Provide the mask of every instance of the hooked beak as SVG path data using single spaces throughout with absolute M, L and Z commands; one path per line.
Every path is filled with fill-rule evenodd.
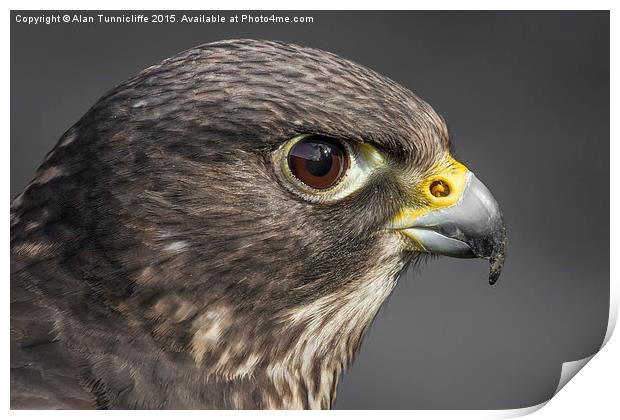
M 425 205 L 406 207 L 401 210 L 391 223 L 390 227 L 403 233 L 410 241 L 410 250 L 462 258 L 483 258 L 490 261 L 489 283 L 494 284 L 499 277 L 504 264 L 506 241 L 506 230 L 498 203 L 485 185 L 463 165 L 453 159 L 449 158 L 435 169 L 430 177 L 419 186 L 422 190 L 417 192 L 425 198 Z

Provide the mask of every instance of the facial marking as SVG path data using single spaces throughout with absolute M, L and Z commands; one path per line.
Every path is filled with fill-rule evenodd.
M 404 264 L 399 252 L 401 240 L 394 235 L 386 235 L 382 239 L 389 261 L 382 261 L 363 278 L 358 279 L 347 287 L 309 303 L 289 310 L 284 316 L 283 323 L 291 325 L 303 325 L 303 330 L 298 339 L 291 347 L 281 364 L 285 366 L 295 367 L 301 380 L 305 381 L 308 389 L 308 401 L 312 408 L 323 408 L 328 406 L 331 399 L 333 380 L 337 381 L 342 368 L 351 360 L 356 347 L 345 342 L 342 337 L 356 337 L 360 339 L 374 318 L 381 305 L 396 285 L 396 276 Z M 275 380 L 281 380 L 285 373 L 290 372 L 272 364 L 270 368 Z M 313 369 L 317 368 L 320 363 L 319 382 L 315 384 Z
M 63 148 L 74 142 L 77 138 L 77 134 L 76 130 L 73 128 L 69 130 L 59 144 L 59 147 Z
M 176 241 L 170 243 L 165 246 L 164 246 L 163 250 L 169 252 L 173 253 L 180 252 L 184 250 L 188 247 L 189 244 L 185 241 Z
M 30 242 L 23 242 L 25 243 L 20 243 L 13 246 L 13 252 L 23 256 L 30 257 L 36 257 L 42 254 L 49 252 L 54 249 L 54 244 L 50 243 L 38 242 L 34 243 Z
M 197 364 L 201 363 L 206 353 L 217 349 L 221 334 L 230 326 L 232 321 L 230 312 L 227 307 L 220 305 L 218 307 L 207 311 L 196 319 L 193 323 L 194 328 L 197 328 L 193 336 L 191 343 L 191 351 Z
M 52 166 L 42 171 L 39 175 L 35 180 L 35 183 L 40 184 L 44 184 L 56 178 L 64 175 L 65 173 L 62 168 L 56 166 Z

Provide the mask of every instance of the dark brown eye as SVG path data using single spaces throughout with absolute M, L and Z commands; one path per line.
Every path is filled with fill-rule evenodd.
M 346 149 L 338 141 L 322 136 L 312 136 L 296 143 L 291 149 L 288 156 L 288 165 L 290 170 L 295 177 L 305 184 L 313 188 L 321 190 L 330 188 L 338 182 L 345 173 L 349 166 L 349 158 Z

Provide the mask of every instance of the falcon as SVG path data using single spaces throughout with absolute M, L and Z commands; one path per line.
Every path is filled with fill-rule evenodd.
M 504 262 L 506 235 L 501 210 L 490 192 L 474 174 L 450 154 L 450 136 L 442 118 L 428 104 L 397 83 L 361 65 L 317 49 L 271 41 L 229 40 L 198 46 L 148 68 L 109 91 L 64 134 L 36 172 L 36 177 L 11 203 L 11 408 L 122 409 L 272 409 L 331 408 L 340 376 L 354 356 L 378 310 L 393 289 L 403 268 L 430 255 L 486 258 L 490 263 L 490 283 L 496 282 Z

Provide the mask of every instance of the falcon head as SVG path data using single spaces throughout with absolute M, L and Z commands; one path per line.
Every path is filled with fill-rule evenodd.
M 224 378 L 270 378 L 276 388 L 292 378 L 304 384 L 307 400 L 320 407 L 330 404 L 340 370 L 351 360 L 375 314 L 394 286 L 398 275 L 407 263 L 429 254 L 490 259 L 490 283 L 497 281 L 504 259 L 505 230 L 498 204 L 484 184 L 450 154 L 450 138 L 444 121 L 426 102 L 395 82 L 367 68 L 327 52 L 278 42 L 235 40 L 207 44 L 181 53 L 139 73 L 101 98 L 81 120 L 64 135 L 39 170 L 38 177 L 16 201 L 14 215 L 51 247 L 45 248 L 80 285 L 80 297 L 58 294 L 81 319 L 70 299 L 82 299 L 81 309 L 113 308 L 136 334 L 147 334 L 165 351 L 183 354 L 203 373 Z M 289 382 L 289 401 L 293 401 L 296 387 Z M 38 258 L 32 248 L 28 258 Z

